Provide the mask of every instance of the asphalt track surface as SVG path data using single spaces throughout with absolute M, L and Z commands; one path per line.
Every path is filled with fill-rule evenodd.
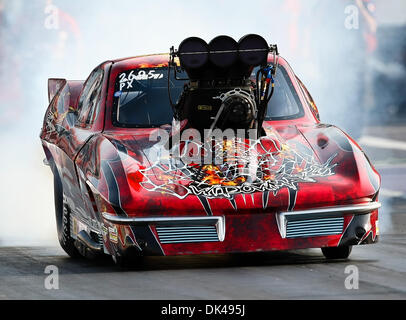
M 135 268 L 123 270 L 116 267 L 110 259 L 95 261 L 82 259 L 74 260 L 66 256 L 59 247 L 26 247 L 6 246 L 0 247 L 0 299 L 201 299 L 385 299 L 406 299 L 406 164 L 398 159 L 406 159 L 406 152 L 401 145 L 394 144 L 393 150 L 379 144 L 383 141 L 370 139 L 374 132 L 373 127 L 365 140 L 365 149 L 377 166 L 382 176 L 382 188 L 380 200 L 384 205 L 380 213 L 381 238 L 379 244 L 354 247 L 350 259 L 339 261 L 326 261 L 319 249 L 314 249 L 280 252 L 245 254 L 179 257 L 147 257 Z M 59 271 L 59 289 L 46 290 L 45 283 L 48 275 L 44 271 L 48 265 L 55 265 Z M 346 289 L 345 281 L 348 276 L 345 272 L 347 266 L 356 266 L 359 273 L 359 289 Z M 391 129 L 395 133 L 388 136 L 395 141 L 399 141 L 395 135 L 406 136 L 397 129 Z

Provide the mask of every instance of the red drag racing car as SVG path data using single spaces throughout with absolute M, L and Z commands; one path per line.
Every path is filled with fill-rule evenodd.
M 308 91 L 277 51 L 277 46 L 268 46 L 259 35 L 247 35 L 238 42 L 227 36 L 217 37 L 208 44 L 196 37 L 185 39 L 176 51 L 172 48 L 170 54 L 149 55 L 104 62 L 94 69 L 86 81 L 49 79 L 49 102 L 40 136 L 46 157 L 54 176 L 54 191 L 57 228 L 61 246 L 70 256 L 108 254 L 118 263 L 125 263 L 135 257 L 143 255 L 181 255 L 268 251 L 320 247 L 327 258 L 348 258 L 353 245 L 373 243 L 378 239 L 378 218 L 380 177 L 358 144 L 339 128 L 320 122 L 317 108 Z M 190 137 L 194 134 L 205 138 L 201 141 Z M 216 141 L 212 137 L 219 129 L 221 133 Z

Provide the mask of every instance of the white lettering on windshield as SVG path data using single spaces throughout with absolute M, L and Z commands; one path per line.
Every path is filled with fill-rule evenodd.
M 149 79 L 156 80 L 161 79 L 164 77 L 163 73 L 157 73 L 156 70 L 149 70 L 147 73 L 146 71 L 141 69 L 142 70 L 133 70 L 128 73 L 128 74 L 125 72 L 120 74 L 119 77 L 120 91 L 124 89 L 132 89 L 134 80 L 138 81 L 145 80 L 151 80 Z

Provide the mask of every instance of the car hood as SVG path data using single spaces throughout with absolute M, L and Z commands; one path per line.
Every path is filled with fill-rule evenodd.
M 282 125 L 277 126 L 266 124 L 264 128 L 267 135 L 257 140 L 239 140 L 231 144 L 223 144 L 218 147 L 225 152 L 228 162 L 207 164 L 200 164 L 186 157 L 186 145 L 181 143 L 168 151 L 163 141 L 158 142 L 150 141 L 150 134 L 114 135 L 105 135 L 117 150 L 123 170 L 117 170 L 126 176 L 128 191 L 120 193 L 121 200 L 119 204 L 129 215 L 158 214 L 163 215 L 205 214 L 214 215 L 233 213 L 253 213 L 283 211 L 367 201 L 375 195 L 379 188 L 379 177 L 357 144 L 339 129 L 333 126 L 321 125 L 308 126 Z M 199 148 L 205 152 L 204 147 L 195 145 Z

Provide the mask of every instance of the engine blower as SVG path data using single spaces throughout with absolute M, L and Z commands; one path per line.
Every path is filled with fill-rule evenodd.
M 241 129 L 256 129 L 259 135 L 263 135 L 262 124 L 268 104 L 274 90 L 274 78 L 277 70 L 279 53 L 276 45 L 268 45 L 264 38 L 255 34 L 249 34 L 242 37 L 237 43 L 233 38 L 223 35 L 216 37 L 207 44 L 203 39 L 196 37 L 190 37 L 182 41 L 177 50 L 171 47 L 168 74 L 168 90 L 170 102 L 177 120 L 188 120 L 188 127 L 194 128 L 200 131 L 207 129 L 212 130 L 219 129 L 223 130 L 230 129 L 236 130 Z M 184 89 L 177 102 L 173 102 L 170 93 L 170 75 L 173 69 L 175 79 L 186 81 Z M 254 82 L 251 76 L 252 72 L 255 67 L 259 67 Z M 178 78 L 178 74 L 184 71 L 189 78 L 185 79 Z M 267 63 L 270 52 L 274 57 L 272 65 Z

